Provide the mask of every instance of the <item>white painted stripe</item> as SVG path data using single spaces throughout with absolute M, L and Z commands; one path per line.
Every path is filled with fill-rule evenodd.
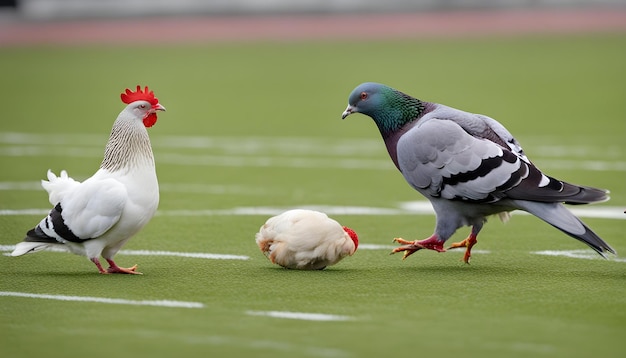
M 326 168 L 349 169 L 384 170 L 395 170 L 392 162 L 387 159 L 380 159 L 340 157 L 296 157 L 285 154 L 273 156 L 269 154 L 256 153 L 256 155 L 245 156 L 239 155 L 216 155 L 180 153 L 157 151 L 154 156 L 159 165 L 207 166 L 232 167 L 264 167 L 299 168 Z M 58 147 L 54 148 L 29 146 L 27 147 L 0 147 L 0 156 L 11 157 L 57 157 L 102 158 L 102 149 L 98 151 L 76 147 Z
M 209 185 L 201 183 L 159 183 L 159 188 L 161 192 L 192 193 L 197 193 L 218 195 L 223 194 L 231 195 L 235 194 L 242 195 L 267 195 L 268 193 L 267 189 L 263 188 L 253 188 L 245 186 L 229 185 Z M 36 191 L 45 193 L 40 181 L 25 181 L 23 182 L 0 182 L 0 191 L 9 191 L 13 190 L 18 191 Z M 41 179 L 45 179 L 43 176 Z
M 298 157 L 291 155 L 287 152 L 274 155 L 270 153 L 258 152 L 248 156 L 242 155 L 215 155 L 165 152 L 161 150 L 155 152 L 156 161 L 160 164 L 191 166 L 249 167 L 315 168 L 359 169 L 372 170 L 396 170 L 391 161 L 386 158 L 372 159 L 377 156 L 382 152 L 375 153 L 369 158 L 342 157 L 338 155 L 323 157 L 302 156 Z M 55 147 L 33 146 L 21 146 L 17 147 L 0 147 L 0 156 L 13 157 L 52 157 L 102 158 L 102 150 L 82 147 Z M 626 172 L 626 162 L 622 161 L 588 160 L 539 160 L 535 158 L 534 162 L 539 163 L 544 170 L 557 169 L 569 169 L 606 172 Z
M 256 137 L 153 136 L 152 140 L 157 161 L 162 164 L 249 167 L 343 168 L 347 169 L 396 170 L 387 158 L 378 138 L 332 138 Z M 28 156 L 101 157 L 106 139 L 106 135 L 89 133 L 76 134 L 54 133 L 47 134 L 30 133 L 0 132 L 0 156 Z M 545 169 L 573 169 L 591 171 L 626 172 L 626 165 L 619 147 L 590 146 L 582 147 L 567 145 L 555 145 L 544 151 L 536 149 L 537 153 L 548 153 L 542 157 L 536 156 L 532 160 Z M 189 149 L 202 149 L 202 154 L 189 153 Z M 185 153 L 178 153 L 177 149 L 186 149 Z M 541 149 L 541 145 L 532 146 Z
M 571 258 L 583 259 L 594 260 L 598 259 L 603 260 L 603 258 L 594 251 L 586 249 L 584 250 L 548 250 L 532 252 L 534 254 L 552 256 L 561 256 Z M 608 254 L 606 259 L 610 261 L 622 262 L 626 262 L 626 258 L 622 258 Z
M 294 319 L 298 320 L 321 321 L 344 321 L 353 320 L 354 318 L 348 316 L 327 314 L 315 313 L 294 312 L 284 311 L 246 311 L 246 314 L 256 316 L 265 316 L 275 318 Z
M 97 297 L 79 296 L 53 295 L 51 294 L 38 294 L 18 292 L 14 292 L 0 291 L 0 296 L 14 297 L 33 298 L 66 301 L 91 302 L 99 303 L 146 306 L 168 307 L 175 308 L 201 308 L 205 307 L 202 303 L 194 302 L 177 301 L 167 300 L 140 300 L 142 301 L 122 299 Z
M 194 216 L 251 216 L 249 215 L 270 216 L 277 215 L 285 211 L 296 208 L 315 210 L 324 212 L 329 215 L 361 215 L 365 216 L 370 215 L 380 216 L 385 215 L 435 215 L 431 205 L 428 201 L 416 201 L 412 202 L 401 203 L 398 208 L 365 207 L 355 206 L 332 206 L 321 205 L 313 206 L 309 205 L 286 207 L 238 207 L 230 209 L 184 210 L 158 210 L 157 216 L 183 216 L 187 217 Z M 567 208 L 576 215 L 580 217 L 625 220 L 624 207 L 612 206 L 589 206 L 585 208 L 571 206 Z M 10 209 L 0 210 L 0 216 L 43 216 L 48 214 L 50 209 L 36 209 Z M 518 215 L 530 215 L 522 211 L 515 211 L 514 214 Z
M 584 208 L 580 207 L 568 207 L 568 209 L 578 217 L 595 218 L 626 220 L 626 214 L 623 212 L 626 207 L 602 206 L 598 206 L 596 207 L 588 207 Z M 523 212 L 522 213 L 530 215 L 530 214 Z
M 242 255 L 216 254 L 208 253 L 178 252 L 164 251 L 136 250 L 122 250 L 117 253 L 123 255 L 151 256 L 171 256 L 193 258 L 209 259 L 226 260 L 248 260 L 249 256 Z
M 217 195 L 221 194 L 232 195 L 234 194 L 239 195 L 267 195 L 269 191 L 265 188 L 259 187 L 258 188 L 241 185 L 210 185 L 202 183 L 159 183 L 159 191 L 164 192 L 200 193 Z
M 0 210 L 0 216 L 43 216 L 48 215 L 51 209 L 36 209 L 32 208 L 34 209 L 19 209 L 15 210 L 11 209 Z M 35 225 L 36 223 L 32 224 Z
M 608 206 L 602 205 L 581 207 L 579 206 L 565 206 L 578 217 L 596 218 L 611 219 L 626 220 L 626 214 L 623 213 L 626 207 L 614 206 Z M 400 208 L 408 213 L 423 214 L 434 214 L 431 204 L 427 201 L 412 201 L 410 202 L 405 202 L 400 204 Z M 531 215 L 523 211 L 519 210 L 511 212 L 516 215 Z
M 183 136 L 151 135 L 151 141 L 154 148 L 192 149 L 213 150 L 228 154 L 243 154 L 274 153 L 282 155 L 289 154 L 301 155 L 306 154 L 340 156 L 355 155 L 363 157 L 370 157 L 381 153 L 382 143 L 377 137 L 358 138 L 281 137 L 229 136 Z M 24 148 L 28 146 L 32 148 L 48 148 L 56 146 L 67 148 L 69 146 L 99 148 L 101 156 L 109 134 L 79 133 L 34 133 L 0 132 L 0 143 L 15 148 Z
M 285 211 L 296 208 L 314 210 L 324 212 L 329 215 L 393 215 L 410 214 L 407 212 L 403 212 L 402 210 L 386 208 L 346 206 L 330 206 L 320 205 L 316 206 L 306 205 L 294 207 L 238 207 L 230 209 L 206 210 L 163 210 L 158 212 L 157 215 L 170 216 L 211 216 L 228 215 L 237 216 L 260 215 L 266 216 L 273 215 L 277 215 Z
M 118 252 L 119 255 L 140 256 L 168 256 L 194 258 L 223 260 L 248 260 L 249 256 L 241 255 L 218 254 L 208 253 L 180 252 L 164 251 L 137 250 L 122 250 Z M 56 245 L 46 249 L 46 251 L 57 252 L 68 252 L 62 246 Z M 15 249 L 15 245 L 0 245 L 0 252 L 11 252 Z
M 119 255 L 138 256 L 168 256 L 194 258 L 224 260 L 249 260 L 250 256 L 240 255 L 204 253 L 184 252 L 161 251 L 140 250 L 122 250 L 118 252 Z M 359 243 L 359 250 L 391 250 L 397 247 L 397 245 L 385 245 L 375 244 Z M 49 247 L 44 251 L 55 252 L 68 252 L 61 246 L 58 245 Z M 0 252 L 11 252 L 15 249 L 15 245 L 0 245 Z M 480 250 L 474 249 L 472 253 L 483 253 L 487 254 L 491 251 L 485 250 Z
M 4 190 L 8 191 L 9 190 L 32 191 L 43 191 L 43 189 L 40 182 L 30 181 L 26 182 L 0 182 L 0 190 Z
M 252 156 L 212 155 L 199 155 L 168 153 L 155 154 L 156 163 L 174 165 L 201 166 L 249 167 L 259 167 L 304 168 L 326 168 L 349 169 L 386 170 L 394 170 L 392 162 L 386 159 L 377 160 L 373 159 L 347 158 L 325 158 L 295 157 L 286 155 L 278 156 L 261 155 Z
M 397 247 L 399 247 L 397 245 L 393 246 L 394 245 L 385 245 L 373 244 L 359 243 L 358 250 L 392 250 Z
M 622 161 L 585 160 L 571 160 L 561 159 L 557 160 L 545 159 L 541 159 L 532 161 L 537 164 L 540 168 L 553 169 L 561 169 L 568 170 L 575 169 L 589 171 L 616 171 L 621 172 L 626 171 L 626 162 Z

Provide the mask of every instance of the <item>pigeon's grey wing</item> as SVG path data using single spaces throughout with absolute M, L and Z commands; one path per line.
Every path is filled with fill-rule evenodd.
M 486 139 L 512 151 L 515 154 L 528 162 L 521 145 L 504 126 L 494 119 L 484 115 L 478 114 L 474 114 L 459 110 L 449 107 L 440 105 L 440 109 L 437 114 L 437 118 L 444 119 L 448 119 L 455 122 L 471 135 L 478 138 Z
M 449 119 L 460 125 L 470 135 L 493 142 L 510 151 L 522 160 L 522 166 L 528 166 L 528 174 L 526 178 L 522 178 L 517 185 L 501 188 L 502 192 L 507 189 L 506 196 L 515 199 L 548 202 L 564 202 L 570 204 L 583 204 L 608 200 L 608 190 L 570 184 L 545 175 L 527 158 L 521 145 L 503 125 L 490 117 L 478 114 L 474 114 L 450 108 L 445 108 L 439 117 Z
M 400 168 L 406 180 L 414 187 L 435 197 L 481 202 L 496 201 L 504 196 L 503 191 L 513 187 L 528 175 L 528 166 L 522 165 L 523 161 L 510 151 L 491 141 L 472 136 L 454 121 L 433 118 L 416 126 L 402 136 L 398 142 L 398 159 Z
M 431 118 L 414 127 L 401 137 L 397 145 L 399 167 L 407 181 L 414 187 L 429 195 L 446 199 L 479 202 L 494 202 L 504 198 L 546 202 L 583 203 L 606 200 L 606 191 L 598 189 L 568 184 L 545 175 L 523 156 L 519 156 L 508 147 L 485 138 L 472 135 L 456 122 L 448 119 Z

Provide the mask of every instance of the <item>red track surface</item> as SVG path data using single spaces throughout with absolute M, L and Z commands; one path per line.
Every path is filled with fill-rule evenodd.
M 197 43 L 253 41 L 343 40 L 364 41 L 379 39 L 453 38 L 542 34 L 600 33 L 626 33 L 626 8 L 619 9 L 478 11 L 390 14 L 251 16 L 229 17 L 178 17 L 99 19 L 45 22 L 11 21 L 0 23 L 0 46 L 57 45 L 164 43 Z

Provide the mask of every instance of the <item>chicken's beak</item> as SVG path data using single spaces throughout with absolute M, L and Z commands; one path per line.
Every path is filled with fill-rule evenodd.
M 346 109 L 342 114 L 341 118 L 344 119 L 351 114 L 357 112 L 355 108 L 350 105 L 348 105 Z
M 158 103 L 156 105 L 152 106 L 152 109 L 155 111 L 166 111 L 165 107 Z

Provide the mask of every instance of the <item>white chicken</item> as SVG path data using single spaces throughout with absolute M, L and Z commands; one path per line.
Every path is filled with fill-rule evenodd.
M 126 108 L 120 113 L 113 125 L 100 168 L 94 175 L 82 182 L 75 181 L 63 170 L 59 177 L 48 170 L 48 181 L 42 181 L 42 186 L 49 194 L 49 201 L 54 207 L 46 217 L 28 233 L 23 241 L 17 244 L 11 256 L 18 256 L 42 250 L 53 245 L 90 259 L 102 274 L 113 273 L 139 274 L 135 266 L 128 268 L 119 267 L 113 260 L 114 256 L 126 242 L 144 226 L 155 214 L 159 200 L 159 190 L 151 144 L 146 127 L 151 127 L 157 120 L 156 111 L 166 111 L 147 87 L 142 91 L 138 85 L 136 91 L 126 90 L 121 96 L 122 101 L 127 104 Z M 98 260 L 101 255 L 111 265 L 106 271 Z
M 310 210 L 296 209 L 287 211 L 279 215 L 269 218 L 256 235 L 256 242 L 261 250 L 271 262 L 290 269 L 313 270 L 320 270 L 337 263 L 345 257 L 354 254 L 358 246 L 358 238 L 356 233 L 347 227 L 343 227 L 336 221 L 321 212 Z

